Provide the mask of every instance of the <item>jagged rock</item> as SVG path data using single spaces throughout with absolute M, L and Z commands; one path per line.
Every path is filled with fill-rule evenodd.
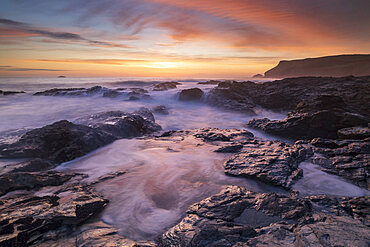
M 106 205 L 108 201 L 103 198 L 88 188 L 80 186 L 74 186 L 67 189 L 59 191 L 51 195 L 46 196 L 24 195 L 12 197 L 0 200 L 0 246 L 28 246 L 48 236 L 43 233 L 55 230 L 57 235 L 58 231 L 65 232 L 69 228 L 70 233 L 77 226 L 91 217 L 98 214 Z
M 154 132 L 159 130 L 162 128 L 154 122 L 154 116 L 148 109 L 143 109 L 132 113 L 127 113 L 119 111 L 114 111 L 104 112 L 96 114 L 86 117 L 80 118 L 75 121 L 76 123 L 81 124 L 87 125 L 92 128 L 113 136 L 118 139 L 121 138 L 128 138 L 135 137 Z
M 201 89 L 197 88 L 192 88 L 190 89 L 185 89 L 180 92 L 179 95 L 178 99 L 181 101 L 200 101 L 204 94 L 204 93 Z
M 217 149 L 216 151 L 215 149 L 215 152 L 224 153 L 235 153 L 240 151 L 243 147 L 243 145 L 239 144 L 235 144 L 233 145 L 225 146 Z
M 62 120 L 40 128 L 32 130 L 23 135 L 17 142 L 10 144 L 0 146 L 0 154 L 2 157 L 13 158 L 45 158 L 55 163 L 59 163 L 69 161 L 86 154 L 91 151 L 114 141 L 116 137 L 101 131 L 86 126 L 74 124 L 66 120 Z
M 182 221 L 173 227 L 157 239 L 158 246 L 231 246 L 235 247 L 248 246 L 349 246 L 368 246 L 370 229 L 349 215 L 337 216 L 330 213 L 322 213 L 318 207 L 313 208 L 309 198 L 298 198 L 294 196 L 286 196 L 273 193 L 257 193 L 249 191 L 244 188 L 235 186 L 229 186 L 218 194 L 193 205 L 188 210 Z
M 9 95 L 22 94 L 26 92 L 22 91 L 4 91 L 0 90 L 0 95 L 8 96 Z
M 226 174 L 234 176 L 240 176 L 254 178 L 273 185 L 281 186 L 285 188 L 290 188 L 293 183 L 303 175 L 303 171 L 298 167 L 301 162 L 306 159 L 308 150 L 277 141 L 250 140 L 243 143 L 244 144 L 243 151 L 235 155 L 224 163 L 224 169 Z
M 0 176 L 0 197 L 8 192 L 18 190 L 29 190 L 42 187 L 49 186 L 56 186 L 61 185 L 76 175 L 74 174 L 70 174 L 62 173 L 54 171 L 47 172 L 19 172 L 7 173 Z
M 174 89 L 177 88 L 177 85 L 181 85 L 181 83 L 177 82 L 162 82 L 164 83 L 159 83 L 155 85 L 154 84 L 153 91 L 166 91 L 170 89 Z
M 345 128 L 338 130 L 338 135 L 339 139 L 362 139 L 369 138 L 370 136 L 370 128 L 368 127 L 352 127 L 348 128 Z
M 105 97 L 116 97 L 121 94 L 121 93 L 115 90 L 99 86 L 93 86 L 95 87 L 87 88 L 55 88 L 48 90 L 40 92 L 37 92 L 33 95 L 38 96 L 88 96 L 101 95 Z
M 316 155 L 312 157 L 312 163 L 319 165 L 324 172 L 332 173 L 343 177 L 351 181 L 357 185 L 365 188 L 370 189 L 370 139 L 360 140 L 329 140 L 320 138 L 316 138 L 311 141 L 298 141 L 297 144 L 311 149 Z
M 168 115 L 169 113 L 169 112 L 166 106 L 162 105 L 158 105 L 160 106 L 154 106 L 156 107 L 152 108 L 152 112 L 155 113 L 159 114 Z
M 231 140 L 240 138 L 243 139 L 247 138 L 248 139 L 253 137 L 254 135 L 250 132 L 245 130 L 231 129 L 206 128 L 201 128 L 203 129 L 198 129 L 194 130 L 194 134 L 193 135 L 197 138 L 199 138 L 206 142 L 220 141 L 227 142 L 231 141 Z
M 172 228 L 158 239 L 158 246 L 232 246 L 239 242 L 245 242 L 256 237 L 258 228 L 268 226 L 272 223 L 278 222 L 295 223 L 301 218 L 311 214 L 310 204 L 307 201 L 296 198 L 291 198 L 271 193 L 267 194 L 251 192 L 241 187 L 233 186 L 229 186 L 218 194 L 193 205 L 188 209 L 186 217 L 177 225 Z

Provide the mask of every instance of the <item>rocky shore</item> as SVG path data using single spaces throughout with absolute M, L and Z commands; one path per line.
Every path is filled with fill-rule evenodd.
M 167 115 L 172 113 L 163 105 L 150 109 L 143 108 L 133 112 L 111 111 L 81 117 L 72 122 L 64 120 L 29 131 L 13 142 L 0 144 L 0 158 L 14 161 L 0 168 L 0 246 L 235 246 L 368 246 L 370 242 L 370 196 L 348 197 L 324 195 L 307 195 L 294 189 L 294 185 L 306 175 L 300 165 L 305 160 L 317 165 L 320 170 L 337 176 L 368 191 L 370 187 L 370 129 L 370 77 L 324 78 L 306 77 L 287 79 L 259 84 L 251 82 L 221 82 L 207 93 L 198 88 L 186 89 L 178 94 L 179 101 L 204 101 L 222 109 L 242 112 L 252 115 L 262 108 L 275 111 L 289 112 L 285 120 L 253 119 L 246 125 L 270 134 L 294 140 L 289 143 L 258 138 L 247 130 L 206 128 L 160 132 L 162 128 L 155 121 L 153 113 Z M 275 187 L 283 192 L 258 193 L 239 186 L 226 186 L 217 194 L 191 205 L 184 214 L 182 219 L 161 235 L 148 241 L 137 241 L 120 235 L 118 229 L 101 221 L 99 215 L 110 202 L 96 191 L 96 185 L 118 177 L 130 175 L 130 171 L 123 170 L 88 181 L 88 174 L 59 172 L 53 169 L 63 163 L 71 161 L 119 139 L 137 137 L 153 142 L 186 143 L 195 150 L 202 146 L 206 146 L 216 153 L 225 155 L 223 168 L 226 175 L 252 180 Z M 105 97 L 116 97 L 122 94 L 126 97 L 141 97 L 149 92 L 137 89 L 127 89 L 136 94 L 128 96 L 126 89 L 111 89 L 100 87 L 87 88 L 51 89 L 34 95 L 54 96 L 99 95 Z M 178 83 L 161 83 L 153 86 L 152 91 L 175 89 Z

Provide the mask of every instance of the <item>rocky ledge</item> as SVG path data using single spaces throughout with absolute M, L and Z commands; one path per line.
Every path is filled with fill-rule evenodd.
M 176 89 L 177 87 L 177 85 L 181 85 L 181 83 L 177 82 L 164 82 L 162 83 L 158 83 L 154 85 L 152 90 L 155 91 L 166 91 L 170 89 Z
M 7 96 L 9 95 L 22 94 L 26 92 L 22 91 L 4 91 L 0 90 L 0 95 Z
M 118 111 L 105 112 L 77 119 L 75 124 L 65 120 L 59 121 L 47 126 L 29 131 L 25 134 L 16 142 L 9 144 L 0 145 L 0 156 L 3 158 L 42 158 L 56 164 L 69 161 L 86 154 L 100 147 L 108 144 L 120 138 L 128 138 L 140 136 L 160 130 L 162 128 L 154 122 L 154 117 L 148 109 L 144 109 L 131 113 L 126 113 Z
M 188 209 L 182 221 L 157 239 L 158 246 L 239 246 L 340 246 L 368 246 L 370 239 L 370 229 L 351 212 L 356 211 L 365 214 L 369 211 L 363 206 L 369 206 L 370 198 L 366 197 L 359 201 L 343 198 L 341 203 L 325 196 L 321 197 L 301 198 L 294 196 L 285 196 L 272 193 L 256 193 L 241 187 L 229 186 L 218 194 L 193 205 Z

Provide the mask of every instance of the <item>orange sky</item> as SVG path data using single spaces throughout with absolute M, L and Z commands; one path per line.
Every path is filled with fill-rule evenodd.
M 362 0 L 348 1 L 344 0 L 310 1 L 282 0 L 262 0 L 258 1 L 246 0 L 109 0 L 31 1 L 20 1 L 2 0 L 0 6 L 0 76 L 55 76 L 63 74 L 69 76 L 167 77 L 239 78 L 263 72 L 276 65 L 279 60 L 340 54 L 370 53 L 370 28 L 369 1 Z

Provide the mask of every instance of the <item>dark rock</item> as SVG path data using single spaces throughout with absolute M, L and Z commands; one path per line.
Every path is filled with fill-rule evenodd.
M 341 176 L 345 178 L 358 186 L 370 189 L 370 140 L 367 139 L 363 140 L 329 140 L 318 138 L 308 141 L 302 142 L 297 142 L 297 146 L 301 146 L 305 148 L 311 148 L 315 156 L 312 157 L 312 163 L 319 165 L 323 171 Z
M 225 146 L 220 148 L 216 150 L 215 151 L 215 152 L 224 153 L 235 153 L 240 151 L 243 147 L 244 146 L 239 144 L 235 144 L 233 145 Z
M 169 112 L 166 106 L 162 105 L 158 105 L 160 106 L 154 106 L 156 107 L 152 108 L 153 113 L 161 114 L 166 115 L 170 114 L 169 113 Z
M 51 231 L 62 232 L 69 228 L 72 230 L 78 225 L 100 212 L 106 205 L 108 201 L 104 199 L 87 187 L 75 186 L 68 189 L 59 191 L 49 196 L 21 195 L 0 200 L 0 215 L 1 219 L 0 226 L 0 246 L 28 246 L 48 236 L 44 233 Z
M 200 101 L 204 94 L 204 93 L 201 89 L 197 88 L 192 88 L 190 89 L 186 89 L 182 90 L 179 94 L 179 100 L 182 101 Z
M 133 113 L 128 113 L 117 111 L 104 112 L 81 118 L 76 120 L 76 123 L 87 125 L 94 129 L 113 136 L 117 139 L 122 138 L 129 138 L 136 137 L 158 131 L 162 128 L 154 122 L 154 116 L 150 111 L 146 109 L 142 109 Z
M 4 91 L 0 90 L 0 95 L 8 96 L 9 95 L 22 94 L 26 92 L 22 91 Z
M 285 196 L 272 193 L 256 193 L 237 186 L 229 186 L 218 194 L 193 205 L 188 210 L 182 221 L 158 238 L 157 242 L 158 246 L 231 246 L 235 247 L 248 246 L 366 246 L 370 239 L 370 229 L 351 216 L 346 214 L 338 216 L 328 212 L 324 213 L 312 206 L 310 198 L 299 198 L 292 196 Z
M 217 141 L 228 142 L 232 140 L 241 139 L 248 139 L 253 137 L 252 133 L 248 131 L 235 129 L 228 129 L 208 128 L 201 128 L 203 129 L 198 129 L 194 130 L 194 134 L 193 135 L 197 138 L 199 138 L 206 142 L 212 142 Z
M 338 130 L 338 135 L 339 139 L 362 139 L 369 138 L 370 136 L 370 128 L 368 127 L 352 127 L 348 128 L 345 128 Z
M 159 83 L 155 85 L 154 84 L 153 91 L 166 91 L 170 89 L 174 89 L 177 88 L 177 85 L 181 85 L 181 83 L 177 82 L 166 82 L 162 83 Z
M 2 157 L 13 158 L 45 158 L 57 163 L 69 161 L 86 154 L 89 152 L 114 141 L 116 137 L 101 131 L 86 126 L 74 124 L 65 120 L 64 120 L 36 129 L 30 131 L 25 134 L 15 143 L 0 146 L 0 153 Z
M 68 174 L 52 171 L 47 172 L 19 172 L 7 173 L 0 176 L 0 197 L 8 192 L 16 190 L 29 190 L 42 187 L 49 186 L 57 186 L 62 184 L 72 178 L 76 174 Z
M 303 171 L 297 166 L 307 158 L 309 150 L 304 148 L 286 144 L 278 141 L 272 141 L 253 140 L 249 141 L 245 141 L 244 144 L 243 151 L 235 155 L 224 163 L 225 174 L 236 176 L 243 176 L 257 179 L 270 184 L 283 187 L 287 189 L 291 187 L 291 185 L 303 175 Z
M 105 97 L 116 97 L 122 95 L 123 95 L 123 93 L 116 90 L 110 89 L 104 87 L 98 86 L 93 86 L 95 87 L 87 88 L 55 88 L 48 90 L 40 92 L 37 92 L 33 95 L 38 96 L 92 96 L 99 95 Z
M 257 236 L 257 229 L 278 221 L 294 223 L 306 215 L 310 215 L 311 211 L 309 203 L 300 199 L 281 196 L 273 193 L 269 194 L 256 193 L 249 191 L 244 188 L 235 186 L 229 186 L 218 194 L 193 205 L 188 209 L 186 217 L 177 225 L 172 228 L 160 237 L 158 241 L 159 246 L 232 246 L 239 242 L 245 242 Z M 248 215 L 259 214 L 257 218 L 246 217 L 247 213 Z

